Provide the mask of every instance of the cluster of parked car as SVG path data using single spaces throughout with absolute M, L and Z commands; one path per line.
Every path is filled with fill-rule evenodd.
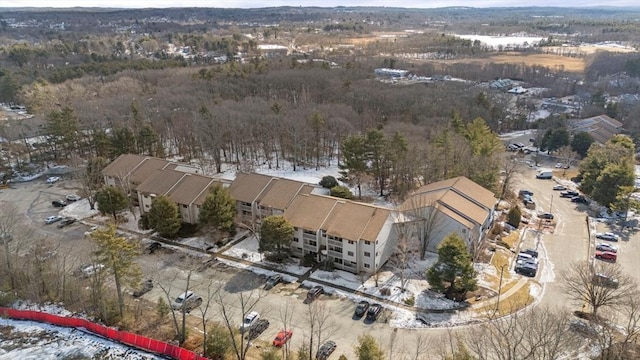
M 373 322 L 377 320 L 383 309 L 381 305 L 376 303 L 372 304 L 366 301 L 362 300 L 357 305 L 354 314 L 354 319 L 359 319 L 365 317 L 367 321 Z
M 568 198 L 573 202 L 578 203 L 588 204 L 588 200 L 582 195 L 578 192 L 573 190 L 569 190 L 565 187 L 561 185 L 557 185 L 552 189 L 557 190 L 562 190 L 559 197 Z
M 597 259 L 609 261 L 613 262 L 617 261 L 618 249 L 614 246 L 607 243 L 599 243 L 596 245 L 595 258 Z M 606 232 L 602 233 L 596 233 L 595 236 L 596 239 L 616 242 L 620 239 L 618 235 L 610 232 Z
M 531 277 L 535 277 L 537 274 L 539 264 L 538 259 L 539 254 L 536 250 L 528 249 L 519 253 L 516 262 L 515 269 L 516 273 Z

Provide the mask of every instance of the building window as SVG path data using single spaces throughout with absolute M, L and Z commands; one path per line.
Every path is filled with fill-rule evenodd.
M 184 209 L 185 207 L 185 209 L 188 208 L 188 205 L 182 205 Z
M 293 240 L 293 242 L 299 242 L 299 239 L 296 237 L 294 237 Z
M 334 262 L 337 263 L 342 264 L 342 259 L 338 258 L 334 258 Z
M 365 263 L 364 266 L 366 268 L 370 268 L 370 264 Z
M 352 251 L 348 251 L 347 254 L 349 256 L 354 256 L 354 253 Z
M 309 245 L 313 246 L 317 246 L 317 242 L 315 241 L 309 241 Z
M 304 230 L 303 233 L 312 235 L 316 235 L 316 232 L 308 230 Z
M 464 229 L 463 227 L 462 232 L 464 234 L 465 234 L 467 230 L 468 229 Z
M 371 242 L 369 241 L 365 241 L 366 246 L 367 245 L 371 245 Z
M 356 243 L 355 242 L 350 240 L 349 239 L 348 244 L 352 245 Z
M 151 206 L 149 204 L 145 204 L 145 208 L 149 208 Z
M 366 257 L 370 257 L 371 255 L 371 253 L 370 252 L 366 252 L 365 250 L 364 255 Z

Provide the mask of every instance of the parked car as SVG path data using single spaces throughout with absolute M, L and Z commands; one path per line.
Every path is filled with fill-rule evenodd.
M 382 310 L 382 306 L 379 304 L 372 304 L 369 308 L 366 315 L 366 319 L 370 321 L 374 321 L 377 320 L 377 319 L 380 314 Z
M 261 334 L 268 328 L 270 324 L 268 320 L 262 318 L 258 320 L 254 326 L 250 328 L 247 337 L 248 340 L 252 340 L 255 339 Z
M 160 242 L 156 241 L 153 242 L 147 246 L 146 250 L 149 254 L 153 254 L 156 251 L 162 247 L 162 245 Z
M 547 213 L 542 213 L 538 214 L 538 216 L 539 218 L 548 220 L 552 220 L 554 219 L 554 215 L 550 213 L 546 212 Z
M 265 291 L 266 290 L 269 290 L 275 286 L 283 280 L 282 275 L 278 274 L 274 274 L 274 275 L 269 276 L 264 286 Z
M 247 314 L 246 314 L 240 327 L 240 330 L 243 334 L 243 332 L 247 331 L 255 325 L 260 318 L 260 316 L 258 312 L 257 311 L 253 311 Z
M 615 262 L 617 259 L 617 253 L 612 252 L 608 251 L 596 251 L 595 254 L 595 258 L 598 259 L 610 261 Z
M 536 250 L 531 249 L 527 249 L 522 251 L 519 253 L 523 253 L 528 254 L 537 259 L 539 255 L 538 251 Z
M 277 333 L 277 334 L 272 343 L 274 345 L 272 346 L 281 347 L 291 338 L 293 334 L 292 330 L 282 330 Z
M 595 285 L 605 287 L 614 288 L 618 288 L 619 284 L 618 280 L 603 273 L 595 273 L 592 280 Z
M 555 168 L 562 169 L 569 169 L 570 166 L 567 164 L 560 163 L 556 163 Z
M 356 318 L 360 318 L 364 316 L 369 308 L 370 305 L 369 302 L 362 300 L 364 301 L 361 301 L 357 304 L 354 315 Z
M 594 337 L 599 336 L 599 332 L 596 328 L 591 322 L 587 322 L 580 320 L 572 320 L 569 325 L 569 330 L 579 333 L 588 337 Z
M 186 312 L 190 312 L 193 309 L 201 305 L 202 301 L 202 298 L 191 291 L 187 291 L 187 292 L 180 294 L 174 301 L 171 305 L 171 308 L 175 310 L 180 310 L 184 309 Z
M 619 240 L 619 236 L 613 233 L 609 232 L 604 232 L 606 233 L 596 233 L 595 236 L 598 239 L 604 240 L 617 242 Z
M 560 197 L 571 198 L 581 195 L 576 191 L 570 190 L 566 190 L 568 191 L 563 191 L 560 193 Z
M 57 226 L 58 228 L 62 228 L 66 226 L 70 225 L 76 222 L 77 220 L 74 218 L 66 218 L 60 222 Z
M 74 273 L 76 276 L 80 276 L 85 278 L 89 278 L 105 269 L 105 264 L 101 264 L 97 263 L 99 264 L 85 264 L 80 266 Z
M 309 304 L 315 300 L 317 298 L 324 293 L 324 290 L 322 286 L 316 285 L 311 288 L 308 292 L 306 297 L 304 301 L 305 304 Z
M 528 253 L 524 252 L 520 252 L 517 257 L 517 263 L 529 262 L 537 264 L 538 263 L 538 259 L 532 255 Z
M 45 219 L 45 223 L 47 224 L 51 224 L 56 222 L 62 220 L 62 218 L 61 216 L 53 215 L 55 216 L 50 216 Z
M 153 283 L 152 279 L 145 279 L 147 280 L 143 281 L 140 287 L 132 293 L 132 296 L 137 298 L 150 291 L 153 287 Z
M 316 359 L 320 360 L 324 360 L 328 359 L 330 355 L 334 352 L 337 346 L 335 342 L 330 340 L 322 344 L 316 354 Z
M 72 195 L 67 195 L 66 198 L 67 201 L 73 202 L 81 200 L 81 197 L 75 194 L 70 194 Z
M 524 199 L 526 197 L 531 197 L 535 194 L 534 193 L 528 190 L 524 189 L 522 190 L 520 190 L 518 195 L 520 199 Z
M 618 248 L 615 246 L 611 245 L 607 243 L 598 243 L 596 246 L 596 250 L 601 251 L 607 251 L 617 253 Z
M 571 198 L 571 201 L 577 203 L 588 204 L 588 201 L 584 196 L 580 195 L 578 196 L 574 196 L 576 197 Z
M 60 180 L 60 178 L 56 176 L 51 176 L 53 177 L 48 177 L 46 181 L 47 184 L 53 184 Z
M 57 199 L 52 201 L 52 205 L 55 207 L 65 207 L 67 205 L 64 201 Z
M 558 191 L 568 190 L 567 189 L 565 186 L 561 185 L 555 185 L 553 188 L 553 190 Z
M 534 263 L 526 262 L 525 263 L 517 264 L 515 268 L 515 272 L 523 275 L 531 277 L 535 277 L 537 273 L 538 267 L 538 265 Z

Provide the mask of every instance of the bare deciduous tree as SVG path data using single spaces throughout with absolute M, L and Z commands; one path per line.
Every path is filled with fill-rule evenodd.
M 241 333 L 238 337 L 239 328 L 239 322 L 235 321 L 238 319 L 242 322 L 247 314 L 255 310 L 263 296 L 260 292 L 252 291 L 248 293 L 241 292 L 234 296 L 233 302 L 223 291 L 217 291 L 215 303 L 216 301 L 224 325 L 227 329 L 231 338 L 231 342 L 235 357 L 239 360 L 245 360 L 252 341 L 250 337 L 246 339 Z M 236 308 L 239 312 L 238 314 L 233 308 Z
M 587 261 L 579 261 L 571 264 L 568 270 L 562 274 L 562 286 L 567 295 L 573 300 L 579 303 L 587 303 L 591 306 L 592 314 L 597 315 L 598 310 L 603 307 L 607 307 L 617 305 L 623 303 L 628 297 L 637 293 L 637 284 L 635 280 L 621 270 L 620 266 L 614 263 L 608 263 L 600 261 L 596 261 L 593 266 Z M 610 284 L 607 286 L 600 281 L 593 281 L 598 279 L 594 278 L 597 274 L 601 274 L 607 277 L 612 281 L 616 281 L 617 285 Z
M 574 333 L 567 331 L 571 315 L 561 312 L 555 312 L 545 307 L 537 307 L 528 311 L 522 312 L 516 312 L 506 317 L 494 317 L 482 324 L 468 330 L 463 336 L 465 345 L 481 360 L 518 360 L 525 359 L 548 360 L 558 359 L 575 348 L 578 340 Z
M 330 322 L 330 312 L 325 303 L 318 301 L 310 303 L 307 309 L 307 317 L 309 333 L 309 342 L 308 347 L 309 355 L 309 359 L 314 359 L 313 353 L 318 351 L 321 344 L 330 337 L 335 334 L 338 329 L 337 324 Z
M 410 221 L 414 228 L 414 230 L 419 242 L 419 249 L 420 257 L 423 261 L 426 257 L 426 253 L 433 240 L 444 235 L 446 223 L 442 214 L 436 209 L 436 205 L 432 200 L 425 199 L 419 194 L 413 194 L 402 206 L 406 220 Z

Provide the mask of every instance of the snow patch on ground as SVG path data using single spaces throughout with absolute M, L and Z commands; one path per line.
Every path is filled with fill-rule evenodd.
M 85 359 L 85 358 L 140 360 L 164 359 L 162 357 L 136 350 L 121 344 L 111 342 L 95 335 L 72 328 L 67 328 L 34 322 L 11 320 L 0 318 L 0 328 L 11 328 L 11 334 L 6 337 L 0 338 L 0 360 L 11 360 L 15 359 L 30 360 Z

